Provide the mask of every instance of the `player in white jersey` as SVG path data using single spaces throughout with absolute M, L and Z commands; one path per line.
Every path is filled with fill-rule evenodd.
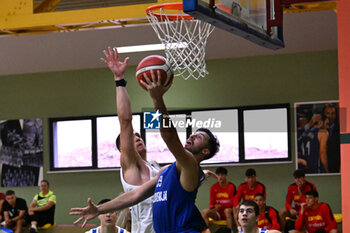
M 113 73 L 116 86 L 116 104 L 119 122 L 120 122 L 120 134 L 116 141 L 117 147 L 121 152 L 121 156 L 120 160 L 121 166 L 121 178 L 125 192 L 136 188 L 153 178 L 158 172 L 160 168 L 154 164 L 154 167 L 147 160 L 145 145 L 139 133 L 134 132 L 132 124 L 132 112 L 129 97 L 126 88 L 126 82 L 124 78 L 124 73 L 126 69 L 129 58 L 127 57 L 124 61 L 120 61 L 118 53 L 116 49 L 112 50 L 109 46 L 108 51 L 104 50 L 105 58 L 101 58 Z M 153 233 L 152 212 L 152 203 L 150 200 L 146 200 L 141 203 L 131 208 L 132 220 L 131 233 Z
M 134 232 L 154 232 L 153 229 L 152 215 L 153 213 L 152 208 L 153 210 L 153 196 L 143 201 L 138 204 L 131 207 L 130 208 L 132 223 L 131 228 L 133 233 Z M 154 177 L 158 172 L 160 168 L 157 164 L 152 161 L 153 162 L 147 162 L 145 163 L 148 167 L 150 171 L 150 177 Z M 124 178 L 123 180 L 122 170 L 121 168 L 121 181 L 125 192 L 127 192 L 137 188 L 141 186 L 139 185 L 131 185 L 125 182 Z

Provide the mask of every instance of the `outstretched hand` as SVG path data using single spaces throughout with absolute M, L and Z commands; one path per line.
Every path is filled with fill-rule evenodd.
M 71 208 L 70 213 L 70 215 L 81 215 L 81 217 L 77 219 L 74 223 L 74 224 L 78 224 L 80 221 L 84 220 L 82 227 L 84 227 L 88 221 L 98 216 L 99 214 L 98 209 L 96 205 L 92 203 L 91 198 L 88 198 L 87 202 L 88 204 L 88 206 L 83 208 Z
M 122 63 L 119 59 L 119 55 L 117 49 L 117 48 L 112 49 L 111 47 L 108 47 L 108 51 L 104 50 L 103 49 L 103 54 L 104 52 L 106 58 L 100 58 L 109 68 L 113 73 L 114 75 L 114 79 L 116 80 L 120 80 L 124 78 L 124 76 L 123 75 L 126 69 L 129 58 L 130 57 L 126 57 Z
M 172 83 L 173 82 L 168 83 L 165 87 L 161 82 L 161 75 L 159 70 L 155 71 L 157 72 L 157 75 L 156 75 L 154 70 L 151 70 L 151 78 L 145 73 L 143 74 L 144 80 L 143 79 L 139 81 L 146 87 L 146 88 L 150 94 L 151 98 L 153 99 L 157 99 L 162 97 L 167 90 L 171 87 Z
M 203 170 L 203 171 L 205 175 L 206 180 L 210 177 L 212 177 L 216 179 L 218 179 L 218 176 L 216 174 L 209 170 Z

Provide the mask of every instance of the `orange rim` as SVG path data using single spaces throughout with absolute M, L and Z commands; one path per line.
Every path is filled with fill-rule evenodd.
M 146 14 L 148 15 L 152 14 L 158 18 L 158 19 L 162 18 L 162 15 L 158 13 L 154 12 L 155 11 L 161 9 L 177 10 L 181 10 L 182 12 L 183 6 L 181 2 L 179 3 L 169 3 L 159 4 L 151 6 L 146 9 Z M 175 20 L 179 19 L 179 16 L 184 19 L 189 20 L 195 19 L 193 17 L 187 14 L 167 14 L 165 13 L 166 16 L 171 20 Z

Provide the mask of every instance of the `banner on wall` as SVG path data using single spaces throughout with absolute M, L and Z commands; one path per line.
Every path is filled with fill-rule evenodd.
M 33 186 L 37 186 L 42 176 L 43 168 L 43 143 L 42 120 L 38 118 L 32 119 L 4 120 L 0 121 L 0 153 L 1 187 L 14 187 Z
M 340 138 L 339 115 L 339 101 L 323 101 L 321 102 L 313 102 L 295 103 L 296 134 L 297 148 L 297 168 L 301 169 L 305 169 L 307 174 L 338 173 L 340 172 Z

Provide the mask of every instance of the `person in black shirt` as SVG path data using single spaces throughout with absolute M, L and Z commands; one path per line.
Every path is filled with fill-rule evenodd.
M 23 226 L 26 226 L 26 222 L 27 210 L 28 210 L 27 205 L 25 200 L 21 198 L 17 198 L 14 191 L 12 190 L 8 190 L 5 195 L 6 195 L 6 200 L 3 204 L 3 208 L 5 224 L 4 227 L 6 228 L 15 229 L 14 233 L 21 233 L 23 229 Z

